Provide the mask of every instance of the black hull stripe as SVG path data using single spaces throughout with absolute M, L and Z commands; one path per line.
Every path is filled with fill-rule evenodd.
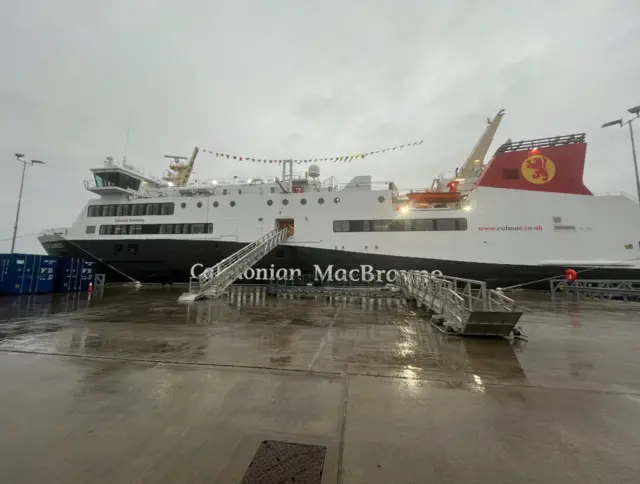
M 336 269 L 357 270 L 363 265 L 372 265 L 374 270 L 440 270 L 443 274 L 486 281 L 490 287 L 504 287 L 526 283 L 549 277 L 562 277 L 565 268 L 554 266 L 535 266 L 481 263 L 360 253 L 287 245 L 276 248 L 258 263 L 254 268 L 273 268 L 299 269 L 305 274 L 314 274 L 316 264 L 323 271 L 332 264 Z M 208 267 L 231 255 L 246 244 L 233 242 L 192 241 L 178 240 L 139 240 L 132 239 L 113 241 L 74 241 L 75 244 L 135 279 L 145 283 L 185 283 L 189 281 L 191 267 L 198 262 Z M 640 269 L 622 268 L 600 268 L 591 270 L 583 277 L 593 279 L 640 279 Z M 86 253 L 65 240 L 54 244 L 62 244 L 64 248 L 50 248 L 45 242 L 44 247 L 50 255 L 88 257 Z M 123 276 L 103 265 L 98 261 L 101 266 L 97 271 L 106 273 L 108 282 L 127 282 Z M 548 281 L 527 286 L 527 288 L 549 289 Z M 137 244 L 137 254 L 127 252 L 127 244 Z M 114 255 L 114 247 L 116 243 L 124 245 L 124 251 Z M 584 269 L 580 267 L 571 267 L 577 270 Z

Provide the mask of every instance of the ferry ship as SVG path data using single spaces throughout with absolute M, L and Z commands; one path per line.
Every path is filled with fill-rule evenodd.
M 94 257 L 109 282 L 133 280 L 145 283 L 185 283 L 201 269 L 213 265 L 276 228 L 289 226 L 291 236 L 256 264 L 255 269 L 297 269 L 305 275 L 321 270 L 372 271 L 375 275 L 394 270 L 438 270 L 447 275 L 482 280 L 494 288 L 533 283 L 548 288 L 547 278 L 561 276 L 570 268 L 593 279 L 640 279 L 640 215 L 637 201 L 622 193 L 596 196 L 582 183 L 587 145 L 584 133 L 503 143 L 487 163 L 483 162 L 505 111 L 500 111 L 489 123 L 465 163 L 453 172 L 440 174 L 426 189 L 401 190 L 391 181 L 375 183 L 369 175 L 357 176 L 344 185 L 331 178 L 321 180 L 319 166 L 311 165 L 305 173 L 293 174 L 293 162 L 283 162 L 281 177 L 190 182 L 198 147 L 188 159 L 174 157 L 163 179 L 150 176 L 128 164 L 108 158 L 103 165 L 92 169 L 93 179 L 84 183 L 87 190 L 99 196 L 88 201 L 70 227 L 47 229 L 38 238 L 48 255 Z

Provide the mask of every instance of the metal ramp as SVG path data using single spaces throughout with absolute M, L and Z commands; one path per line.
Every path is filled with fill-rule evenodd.
M 425 271 L 400 271 L 396 283 L 408 298 L 415 299 L 418 305 L 426 307 L 432 314 L 435 326 L 444 333 L 472 336 L 481 336 L 524 337 L 522 329 L 517 326 L 522 314 L 513 300 L 499 291 L 488 289 L 485 282 L 475 280 L 432 274 Z
M 640 280 L 603 280 L 587 279 L 568 281 L 561 279 L 550 280 L 550 291 L 552 300 L 556 299 L 557 294 L 561 293 L 567 296 L 572 296 L 578 299 L 602 299 L 640 302 Z
M 196 278 L 191 279 L 189 285 L 189 292 L 181 295 L 179 301 L 188 302 L 200 299 L 221 297 L 225 290 L 247 270 L 260 260 L 274 248 L 290 236 L 290 231 L 289 227 L 275 229 L 213 266 L 208 268 Z

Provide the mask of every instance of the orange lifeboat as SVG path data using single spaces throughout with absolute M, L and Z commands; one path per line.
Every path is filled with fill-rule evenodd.
M 462 199 L 462 195 L 458 191 L 458 186 L 459 182 L 456 180 L 452 180 L 447 184 L 448 192 L 433 192 L 428 190 L 411 192 L 406 195 L 408 197 L 412 204 L 419 205 L 439 204 L 454 203 L 459 201 Z

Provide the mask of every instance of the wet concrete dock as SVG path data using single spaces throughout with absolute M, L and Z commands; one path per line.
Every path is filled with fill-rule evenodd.
M 176 302 L 181 289 L 157 288 L 134 290 L 107 288 L 104 298 L 87 301 L 86 294 L 0 298 L 0 460 L 4 483 L 239 483 L 262 440 L 283 440 L 327 446 L 324 482 L 359 483 L 563 483 L 638 482 L 640 469 L 640 305 L 635 303 L 550 301 L 529 296 L 520 302 L 528 310 L 522 320 L 529 342 L 466 340 L 434 332 L 423 316 L 400 300 L 289 299 L 269 297 L 252 289 L 235 288 L 230 301 L 206 301 L 183 307 Z

